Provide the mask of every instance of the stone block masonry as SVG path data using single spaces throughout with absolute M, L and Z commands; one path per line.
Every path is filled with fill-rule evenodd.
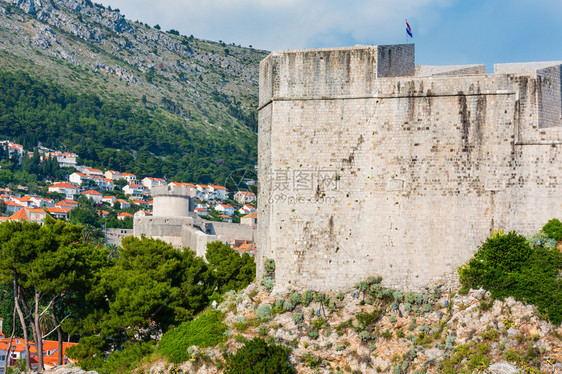
M 208 243 L 218 240 L 227 243 L 233 243 L 237 240 L 254 240 L 255 235 L 253 227 L 236 223 L 228 223 L 207 221 L 196 215 L 193 211 L 196 192 L 193 188 L 186 186 L 176 186 L 168 185 L 164 186 L 153 187 L 152 192 L 154 203 L 153 216 L 135 217 L 133 221 L 133 230 L 132 234 L 138 237 L 145 236 L 165 241 L 178 248 L 190 248 L 199 256 L 205 258 Z
M 470 258 L 484 239 L 495 229 L 516 230 L 524 234 L 536 232 L 552 217 L 562 218 L 562 102 L 560 94 L 561 62 L 496 65 L 496 74 L 486 74 L 482 65 L 445 67 L 415 66 L 413 44 L 385 46 L 359 46 L 347 48 L 274 52 L 260 64 L 259 150 L 258 169 L 260 184 L 258 199 L 259 222 L 257 241 L 258 276 L 263 275 L 263 263 L 266 258 L 276 259 L 276 285 L 281 289 L 290 287 L 334 290 L 346 288 L 370 275 L 382 275 L 386 286 L 417 289 L 450 273 Z

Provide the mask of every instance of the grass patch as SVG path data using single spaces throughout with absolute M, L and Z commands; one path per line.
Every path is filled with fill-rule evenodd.
M 164 334 L 158 346 L 158 351 L 170 361 L 176 363 L 186 361 L 191 358 L 187 351 L 187 347 L 196 346 L 204 348 L 217 345 L 227 339 L 225 335 L 228 326 L 223 322 L 224 315 L 219 311 L 209 311 L 200 315 L 197 319 L 186 322 Z

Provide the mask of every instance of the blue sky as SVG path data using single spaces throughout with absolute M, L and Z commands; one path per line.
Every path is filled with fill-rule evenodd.
M 186 35 L 193 35 L 200 38 L 270 50 L 349 46 L 357 44 L 388 44 L 410 42 L 416 43 L 416 63 L 432 65 L 483 63 L 491 70 L 493 63 L 562 60 L 561 18 L 562 12 L 562 0 L 362 0 L 168 0 L 164 1 L 146 0 L 101 0 L 103 4 L 119 9 L 129 19 L 142 21 L 151 25 L 159 24 L 163 30 L 175 29 Z M 405 24 L 406 17 L 413 29 L 414 39 L 406 39 Z

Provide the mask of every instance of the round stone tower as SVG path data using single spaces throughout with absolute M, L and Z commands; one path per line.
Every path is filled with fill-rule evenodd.
M 189 212 L 193 210 L 191 208 L 192 200 L 189 186 L 160 186 L 152 188 L 153 204 L 153 216 L 180 217 L 185 217 L 189 216 Z

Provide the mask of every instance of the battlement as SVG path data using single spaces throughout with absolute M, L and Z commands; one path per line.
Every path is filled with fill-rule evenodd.
M 183 186 L 166 185 L 162 186 L 156 186 L 151 189 L 151 194 L 153 197 L 164 196 L 191 197 L 192 197 L 192 192 L 189 186 Z

